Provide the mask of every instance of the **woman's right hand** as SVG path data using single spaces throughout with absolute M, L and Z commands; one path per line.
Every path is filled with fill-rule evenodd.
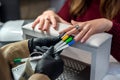
M 64 20 L 53 11 L 52 10 L 48 10 L 44 12 L 39 16 L 38 16 L 34 22 L 33 21 L 32 29 L 33 27 L 33 30 L 38 23 L 39 27 L 38 26 L 39 30 L 45 31 L 49 31 L 48 30 L 51 23 L 54 29 L 55 28 L 56 30 L 57 26 L 57 22 L 65 23 L 70 24 L 68 22 Z

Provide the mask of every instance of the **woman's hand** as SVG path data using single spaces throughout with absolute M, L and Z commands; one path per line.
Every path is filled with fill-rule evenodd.
M 109 31 L 112 27 L 112 22 L 110 20 L 103 18 L 99 19 L 97 19 L 84 22 L 79 22 L 71 20 L 73 21 L 71 21 L 72 25 L 69 27 L 59 32 L 61 33 L 66 32 L 66 34 L 71 35 L 75 34 L 73 35 L 75 35 L 74 39 L 76 40 L 74 41 L 81 41 L 82 43 L 86 41 L 90 36 L 96 33 L 101 33 L 102 32 Z
M 32 28 L 34 29 L 37 24 L 39 25 L 38 29 L 39 27 L 39 30 L 48 31 L 50 24 L 52 24 L 53 28 L 55 28 L 56 30 L 57 26 L 57 22 L 66 23 L 68 24 L 68 22 L 64 20 L 60 17 L 53 11 L 52 10 L 48 10 L 44 12 L 42 12 L 44 13 L 37 17 L 37 18 L 33 23 Z

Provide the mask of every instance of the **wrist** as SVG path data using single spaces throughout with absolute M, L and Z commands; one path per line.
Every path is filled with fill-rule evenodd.
M 54 13 L 54 11 L 52 10 L 47 10 L 43 12 L 43 14 Z
M 110 31 L 113 25 L 113 22 L 112 21 L 108 19 L 104 19 L 104 20 L 106 24 L 106 31 L 105 29 L 106 32 Z

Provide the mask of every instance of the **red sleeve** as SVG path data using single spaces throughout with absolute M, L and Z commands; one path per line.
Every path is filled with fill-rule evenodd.
M 112 29 L 107 33 L 109 33 L 113 35 L 118 35 L 120 39 L 120 13 L 112 20 L 113 24 L 113 25 Z
M 63 6 L 58 13 L 59 16 L 65 20 L 69 22 L 71 21 L 71 18 L 69 10 L 70 10 L 70 0 L 66 0 L 65 4 Z
M 112 28 L 108 33 L 112 34 L 113 36 L 112 40 L 111 53 L 115 59 L 116 58 L 119 62 L 120 60 L 120 14 L 119 14 L 112 20 L 113 24 L 113 27 Z

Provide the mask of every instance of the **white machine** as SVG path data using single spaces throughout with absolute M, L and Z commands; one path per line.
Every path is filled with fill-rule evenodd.
M 31 23 L 28 24 L 24 26 L 23 26 L 22 30 L 23 28 L 23 38 L 26 39 L 33 37 L 39 37 L 52 36 L 58 36 L 59 35 L 58 31 L 59 31 L 67 27 L 68 27 L 68 25 L 60 23 L 57 25 L 59 26 L 58 29 L 55 30 L 52 26 L 50 27 L 49 32 L 48 34 L 46 31 L 44 31 L 38 30 L 38 25 L 36 26 L 34 30 L 33 30 L 31 26 L 33 24 Z
M 62 54 L 64 56 L 66 56 L 74 60 L 81 61 L 86 63 L 87 56 L 82 56 L 85 55 L 86 52 L 86 54 L 91 56 L 90 60 L 87 60 L 88 63 L 91 64 L 90 80 L 101 80 L 106 76 L 109 71 L 108 72 L 109 66 L 110 50 L 111 46 L 111 42 L 112 36 L 110 34 L 104 33 L 98 33 L 100 34 L 96 34 L 92 36 L 83 44 L 82 44 L 79 42 L 72 47 L 70 47 L 64 50 Z M 31 27 L 32 22 L 31 24 L 26 24 L 28 25 L 23 26 L 23 34 L 25 39 L 27 39 L 33 37 L 38 37 L 51 36 L 55 36 L 59 35 L 58 32 L 59 31 L 64 28 L 68 27 L 68 25 L 59 23 L 59 28 L 58 30 L 54 30 L 51 26 L 50 29 L 50 33 L 43 32 L 39 30 L 38 31 L 37 25 L 34 31 L 33 30 Z M 67 66 L 71 66 L 71 65 L 75 67 L 77 67 L 73 64 L 77 63 L 75 61 L 72 65 L 71 62 L 72 64 L 71 60 L 72 61 L 71 59 L 70 64 L 67 63 Z M 71 79 L 74 80 L 76 79 Z M 104 68 L 103 66 L 104 64 Z M 78 66 L 77 68 L 79 68 Z
M 14 21 L 9 21 L 5 23 L 0 23 L 0 47 L 4 45 L 9 43 L 18 41 L 23 40 L 23 35 L 22 26 L 24 23 L 28 23 L 24 20 L 12 20 Z
M 8 43 L 18 41 L 23 40 L 22 34 L 23 35 L 22 29 L 22 25 L 24 22 L 24 20 L 18 20 L 16 21 L 9 21 L 3 24 L 3 25 L 0 30 L 0 40 L 1 46 Z
M 85 44 L 78 43 L 78 44 L 74 46 L 74 48 L 71 47 L 65 50 L 62 54 L 63 55 L 69 57 L 73 59 L 77 59 L 76 60 L 84 62 L 86 58 L 87 57 L 80 57 L 85 54 L 78 52 L 80 51 L 75 51 L 79 49 L 86 51 L 91 53 L 87 53 L 87 55 L 91 55 L 91 59 L 89 60 L 91 65 L 91 71 L 90 80 L 102 80 L 107 73 L 109 73 L 109 64 L 110 50 L 111 40 L 112 36 L 106 33 L 99 33 L 101 34 L 96 34 L 90 37 Z M 59 35 L 58 32 L 59 30 L 63 29 L 67 27 L 68 27 L 68 25 L 62 24 L 60 22 L 59 27 L 57 32 L 56 30 L 54 30 L 51 26 L 50 31 L 50 33 L 43 32 L 37 29 L 37 26 L 33 32 L 33 28 L 32 30 L 31 25 L 32 23 L 26 25 L 22 27 L 22 26 L 24 22 L 24 20 L 18 20 L 16 21 L 9 21 L 2 25 L 2 27 L 0 27 L 0 46 L 1 46 L 8 43 L 18 41 L 25 39 L 27 39 L 33 37 L 38 37 L 51 36 L 55 36 Z M 104 67 L 102 67 L 103 66 L 104 64 Z M 103 79 L 106 80 L 108 79 Z M 74 49 L 75 47 L 76 49 Z M 69 65 L 68 63 L 67 65 Z M 101 66 L 102 68 L 101 70 Z M 119 71 L 118 69 L 117 71 Z M 116 78 L 115 80 L 117 80 Z M 118 66 L 119 68 L 119 65 Z

